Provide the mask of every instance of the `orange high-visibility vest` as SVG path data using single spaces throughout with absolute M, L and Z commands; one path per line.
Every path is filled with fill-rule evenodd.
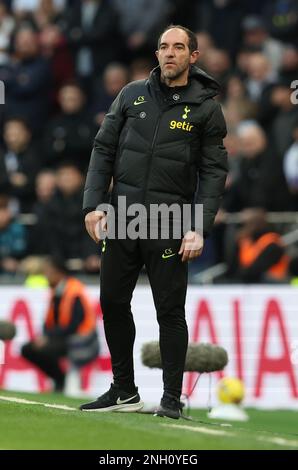
M 282 246 L 282 242 L 281 238 L 277 233 L 270 232 L 261 236 L 258 240 L 254 241 L 249 238 L 243 238 L 239 243 L 239 260 L 241 267 L 247 268 L 251 265 L 270 244 L 274 243 L 278 245 Z M 267 274 L 277 279 L 281 279 L 285 277 L 288 269 L 289 259 L 287 255 L 283 255 L 279 261 L 267 270 Z
M 70 324 L 72 316 L 72 310 L 75 299 L 79 297 L 84 310 L 84 317 L 76 332 L 77 334 L 86 335 L 90 334 L 95 329 L 96 321 L 95 312 L 86 294 L 84 286 L 79 280 L 69 277 L 66 282 L 65 288 L 60 302 L 58 308 L 58 326 L 66 328 Z M 55 324 L 54 317 L 54 313 L 53 300 L 54 294 L 52 294 L 49 308 L 46 317 L 46 327 L 49 329 L 53 328 Z

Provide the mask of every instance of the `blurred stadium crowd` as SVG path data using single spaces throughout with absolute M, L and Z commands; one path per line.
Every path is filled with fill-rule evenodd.
M 0 273 L 13 276 L 20 272 L 33 269 L 30 258 L 47 254 L 57 254 L 68 260 L 71 270 L 90 274 L 99 272 L 99 249 L 88 236 L 84 228 L 81 207 L 83 184 L 94 137 L 110 105 L 122 87 L 129 81 L 146 78 L 155 65 L 154 54 L 158 35 L 167 24 L 183 24 L 196 32 L 201 53 L 198 65 L 220 82 L 223 91 L 219 97 L 227 121 L 228 133 L 225 142 L 229 155 L 230 169 L 222 205 L 217 218 L 214 233 L 207 241 L 203 256 L 192 264 L 190 271 L 193 276 L 205 268 L 224 261 L 229 264 L 225 279 L 249 282 L 260 282 L 264 273 L 273 280 L 288 280 L 289 264 L 292 275 L 296 275 L 295 244 L 287 253 L 279 234 L 295 229 L 295 212 L 298 208 L 298 83 L 292 84 L 298 77 L 298 0 L 8 0 L 0 2 L 0 78 L 5 86 L 5 105 L 0 106 L 1 143 L 0 152 Z M 268 211 L 275 225 L 268 227 Z

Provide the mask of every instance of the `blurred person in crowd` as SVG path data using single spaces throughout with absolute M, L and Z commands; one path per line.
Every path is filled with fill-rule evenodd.
M 287 150 L 284 156 L 283 163 L 283 167 L 286 180 L 288 187 L 292 197 L 292 210 L 298 211 L 298 116 L 296 119 L 294 126 L 293 134 L 293 138 L 294 142 L 292 144 Z
M 6 195 L 0 194 L 0 274 L 16 274 L 21 258 L 25 256 L 27 248 L 27 237 L 25 227 L 14 219 L 12 210 L 11 210 L 9 197 Z
M 56 186 L 56 176 L 55 172 L 49 169 L 44 169 L 39 172 L 36 178 L 36 191 L 37 203 L 46 204 L 50 201 L 55 192 Z
M 119 31 L 117 15 L 110 0 L 83 0 L 78 2 L 72 7 L 65 10 L 64 19 L 64 32 L 74 57 L 77 76 L 84 79 L 87 89 L 90 85 L 90 81 L 94 76 L 103 72 L 108 63 L 118 58 L 119 43 Z
M 47 156 L 47 164 L 52 167 L 58 165 L 61 161 L 70 160 L 83 170 L 86 168 L 93 139 L 95 126 L 93 123 L 92 116 L 87 107 L 85 93 L 81 86 L 75 81 L 71 81 L 64 84 L 59 91 L 58 100 L 61 110 L 59 114 L 50 119 L 44 130 L 44 150 Z
M 208 31 L 212 36 L 216 47 L 229 51 L 229 55 L 233 58 L 240 42 L 241 36 L 241 21 L 243 14 L 243 0 L 240 3 L 239 0 L 205 0 L 196 3 L 200 13 L 202 10 L 202 2 L 206 10 L 206 14 L 205 25 L 204 29 Z
M 241 47 L 237 52 L 235 60 L 235 70 L 232 72 L 238 74 L 243 80 L 247 78 L 249 71 L 249 66 L 250 58 L 252 53 L 251 50 Z
M 223 141 L 228 155 L 228 173 L 225 185 L 225 191 L 221 205 L 216 215 L 214 229 L 211 236 L 214 248 L 215 256 L 215 264 L 224 262 L 226 258 L 227 247 L 226 246 L 226 239 L 230 242 L 230 229 L 226 222 L 227 218 L 227 213 L 225 209 L 227 206 L 232 212 L 233 208 L 230 191 L 236 183 L 240 175 L 240 152 L 239 145 L 240 147 L 239 137 L 234 129 L 230 129 Z
M 225 117 L 227 122 L 228 128 L 235 129 L 239 125 L 241 121 L 249 119 L 255 119 L 257 112 L 256 104 L 254 103 L 248 98 L 244 83 L 239 76 L 235 75 L 231 75 L 227 82 L 226 95 L 223 104 L 223 109 Z
M 148 78 L 153 67 L 152 61 L 150 59 L 143 57 L 145 58 L 138 58 L 132 61 L 129 68 L 129 73 L 130 81 L 142 80 Z
M 273 72 L 271 64 L 267 57 L 263 54 L 259 52 L 249 54 L 248 65 L 248 76 L 245 83 L 249 97 L 253 102 L 259 102 L 262 98 L 262 94 L 266 92 L 267 88 L 272 86 L 276 79 L 276 74 Z
M 204 68 L 206 67 L 205 63 L 205 59 L 208 55 L 210 51 L 215 49 L 214 41 L 213 40 L 211 35 L 206 31 L 201 31 L 196 33 L 197 40 L 200 53 L 198 61 L 198 66 Z
M 54 383 L 54 391 L 59 392 L 64 390 L 66 374 L 61 365 L 61 358 L 67 358 L 71 365 L 79 368 L 93 360 L 97 357 L 99 351 L 95 311 L 83 284 L 77 279 L 69 275 L 63 261 L 57 257 L 48 257 L 45 262 L 43 270 L 51 289 L 51 295 L 46 315 L 42 334 L 23 346 L 21 351 L 23 357 L 41 369 Z
M 4 67 L 8 64 L 10 59 L 9 52 L 9 41 L 5 36 L 1 36 L 0 34 L 0 68 L 4 66 Z M 2 116 L 3 114 L 2 109 L 0 112 Z M 1 70 L 0 72 L 1 74 Z
M 230 58 L 227 52 L 223 50 L 219 49 L 210 49 L 205 57 L 204 62 L 204 66 L 207 72 L 211 75 L 218 81 L 222 88 L 224 93 L 226 88 L 228 77 L 229 79 L 231 65 Z
M 286 79 L 280 79 L 274 86 L 271 91 L 270 98 L 272 106 L 275 108 L 275 118 L 274 115 L 270 129 L 270 134 L 271 140 L 281 160 L 292 142 L 293 138 L 293 131 L 298 115 L 298 108 L 296 103 L 292 102 L 291 95 L 293 91 L 290 86 L 292 84 Z
M 67 82 L 74 79 L 75 72 L 74 69 L 74 62 L 65 38 L 57 25 L 53 24 L 50 24 L 43 27 L 39 36 L 42 55 L 50 62 L 52 80 L 51 93 L 51 100 L 53 107 L 56 112 L 59 108 L 58 97 L 60 88 Z
M 240 141 L 236 131 L 229 131 L 227 135 L 224 140 L 224 144 L 226 148 L 229 157 L 228 160 L 229 171 L 227 177 L 225 186 L 226 190 L 231 187 L 233 183 L 237 181 L 240 173 L 240 162 L 241 160 L 239 156 L 240 152 Z
M 264 8 L 262 13 L 265 21 L 269 28 L 270 34 L 274 37 L 286 42 L 292 43 L 298 45 L 297 41 L 298 19 L 298 0 L 288 0 L 284 1 L 278 0 L 270 0 L 265 3 Z
M 0 1 L 0 49 L 2 49 L 4 45 L 8 48 L 9 44 L 13 31 L 15 27 L 15 21 L 12 15 L 10 14 L 6 5 L 3 1 Z M 0 59 L 0 64 L 2 64 L 1 57 Z
M 11 0 L 11 9 L 15 17 L 19 20 L 26 18 L 31 14 L 33 14 L 39 11 L 48 11 L 48 12 L 54 8 L 57 11 L 62 11 L 67 3 L 67 0 Z
M 98 127 L 102 124 L 105 115 L 114 100 L 122 88 L 127 84 L 128 80 L 128 71 L 127 67 L 119 63 L 110 63 L 104 71 L 101 83 L 95 82 L 95 87 L 93 112 L 95 115 L 95 121 Z
M 32 18 L 36 27 L 38 31 L 42 31 L 46 26 L 53 25 L 57 23 L 61 20 L 62 14 L 62 9 L 60 5 L 54 0 L 39 0 L 37 7 L 32 12 Z
M 21 212 L 30 212 L 35 198 L 35 192 L 34 187 L 36 175 L 42 164 L 38 149 L 33 142 L 31 131 L 26 122 L 21 118 L 17 117 L 13 117 L 5 122 L 4 127 L 4 148 L 0 149 L 0 186 L 5 186 L 7 191 L 10 195 L 18 200 Z
M 114 6 L 119 15 L 121 32 L 126 41 L 126 45 L 129 56 L 132 52 L 140 50 L 151 52 L 151 48 L 155 45 L 158 35 L 162 29 L 168 22 L 170 10 L 170 4 L 169 0 L 113 0 Z
M 260 52 L 267 58 L 271 65 L 273 71 L 278 72 L 281 66 L 283 53 L 284 53 L 284 46 L 281 41 L 270 37 L 267 30 L 264 22 L 261 16 L 253 15 L 249 15 L 244 18 L 242 22 L 243 38 L 243 46 L 248 48 L 256 52 Z
M 236 242 L 233 256 L 229 261 L 229 267 L 228 276 L 245 283 L 274 282 L 285 282 L 287 278 L 289 259 L 287 255 L 280 235 L 269 227 L 266 217 L 266 213 L 263 209 L 257 208 L 248 208 L 241 213 L 241 227 L 236 233 Z
M 59 166 L 56 175 L 56 180 L 57 190 L 44 207 L 44 215 L 43 219 L 47 236 L 48 253 L 52 253 L 57 254 L 67 260 L 81 258 L 83 261 L 83 268 L 92 272 L 98 272 L 100 267 L 99 260 L 99 250 L 98 246 L 94 244 L 86 232 L 84 228 L 81 212 L 84 179 L 81 172 L 74 164 L 65 162 Z
M 35 134 L 42 129 L 48 115 L 49 109 L 49 102 L 51 79 L 50 67 L 48 61 L 41 56 L 37 33 L 29 28 L 22 28 L 16 32 L 14 43 L 14 51 L 9 62 L 6 67 L 0 68 L 0 78 L 5 84 L 6 99 L 5 108 L 6 116 L 17 115 L 24 117 L 27 121 Z
M 24 285 L 25 286 L 31 289 L 35 289 L 46 288 L 48 287 L 48 279 L 44 276 L 43 271 L 44 258 L 42 257 L 29 255 L 22 260 L 19 265 L 19 273 L 25 276 Z
M 239 165 L 238 176 L 225 194 L 224 201 L 224 208 L 229 212 L 240 211 L 245 208 L 250 207 L 262 207 L 268 210 L 275 211 L 284 210 L 288 208 L 289 200 L 289 195 L 283 173 L 282 168 L 281 160 L 277 157 L 275 149 L 270 147 L 265 133 L 261 127 L 254 121 L 243 121 L 239 126 L 237 130 L 239 141 Z
M 295 80 L 297 79 L 298 73 L 297 74 L 298 68 L 298 44 L 296 47 L 292 45 L 285 45 L 283 54 L 282 59 L 280 71 L 280 76 L 285 79 L 290 83 Z
M 47 206 L 54 196 L 56 189 L 56 175 L 54 171 L 50 169 L 43 169 L 38 174 L 36 178 L 35 188 L 36 196 L 36 201 L 33 205 L 32 212 L 36 219 L 35 223 L 28 229 L 28 253 L 31 255 L 44 255 L 48 254 L 50 250 L 49 240 L 49 235 L 47 232 L 48 228 L 47 211 Z
M 211 35 L 206 31 L 200 31 L 196 33 L 200 55 L 204 56 L 204 55 L 208 53 L 209 50 L 214 49 L 215 49 L 214 42 Z M 198 59 L 201 60 L 201 57 Z

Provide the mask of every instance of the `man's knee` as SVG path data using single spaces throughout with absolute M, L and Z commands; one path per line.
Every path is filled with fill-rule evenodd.
M 187 325 L 185 317 L 185 310 L 182 308 L 178 308 L 174 310 L 162 309 L 158 309 L 157 312 L 157 320 L 159 324 L 160 327 L 168 327 L 172 329 L 174 328 L 183 329 L 183 330 L 187 329 Z
M 114 295 L 113 297 L 104 295 L 100 297 L 100 302 L 104 321 L 110 320 L 115 321 L 120 320 L 127 316 L 131 316 L 131 306 L 129 301 L 116 301 Z

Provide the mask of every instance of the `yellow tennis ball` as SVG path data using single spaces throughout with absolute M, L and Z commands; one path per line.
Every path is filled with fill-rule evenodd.
M 244 399 L 245 393 L 245 388 L 243 383 L 240 379 L 231 377 L 225 377 L 218 382 L 217 387 L 217 396 L 220 402 L 227 404 L 233 403 L 238 405 Z

